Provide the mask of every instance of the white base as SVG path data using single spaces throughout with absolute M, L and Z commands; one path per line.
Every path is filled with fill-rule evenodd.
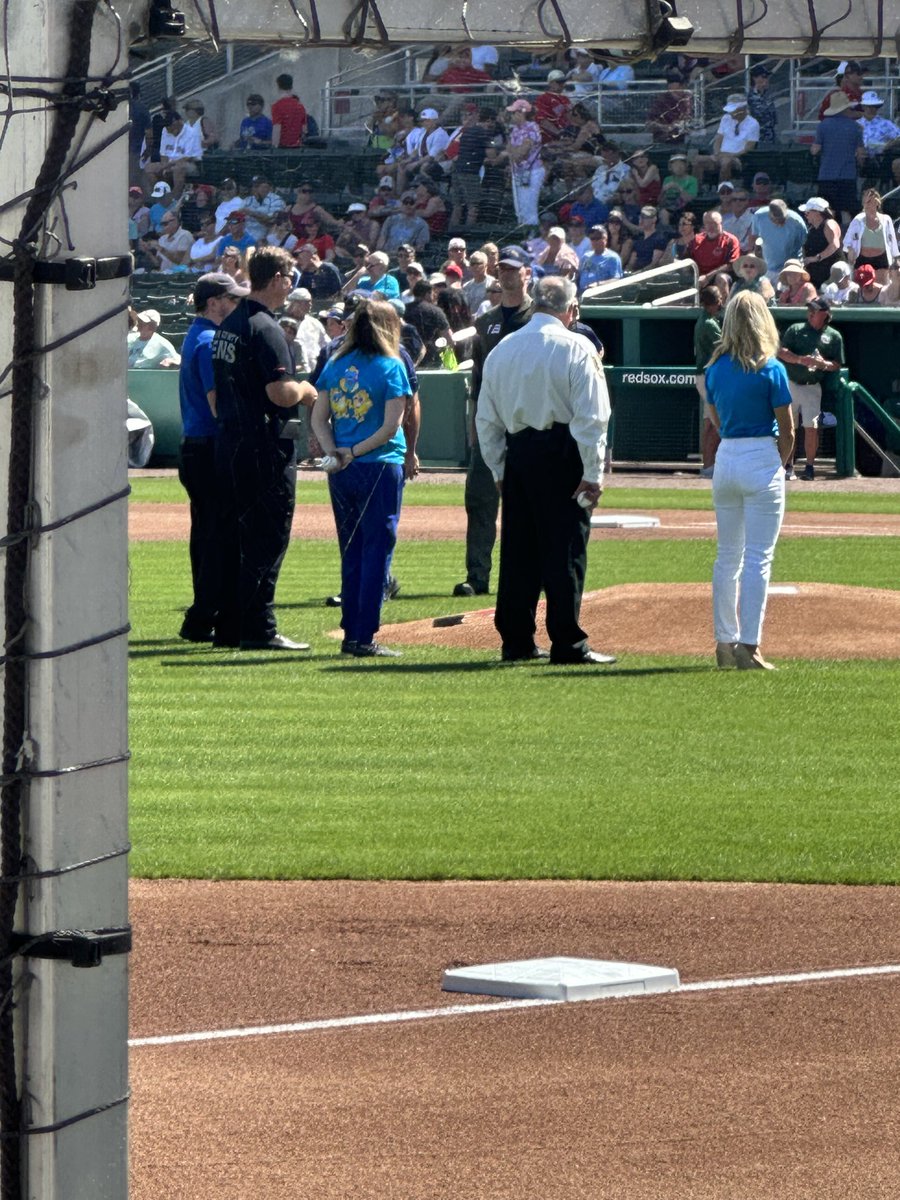
M 616 514 L 604 513 L 594 515 L 591 519 L 591 528 L 647 528 L 658 527 L 661 523 L 659 517 L 639 514 Z
M 769 595 L 795 595 L 799 594 L 799 590 L 796 586 L 790 585 L 773 585 L 768 588 Z
M 680 987 L 678 970 L 642 964 L 586 959 L 558 956 L 547 958 L 481 965 L 445 970 L 442 981 L 442 990 L 517 998 L 538 998 L 565 1001 L 671 991 Z

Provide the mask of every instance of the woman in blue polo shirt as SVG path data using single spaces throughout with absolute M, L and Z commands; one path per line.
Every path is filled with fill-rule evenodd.
M 341 553 L 342 652 L 361 657 L 395 657 L 399 653 L 376 642 L 387 564 L 395 544 L 402 497 L 406 444 L 401 422 L 412 391 L 405 367 L 398 355 L 401 327 L 397 311 L 383 299 L 368 298 L 359 302 L 344 339 L 317 379 L 318 397 L 312 413 L 313 430 L 325 454 L 339 460 L 328 479 Z
M 721 339 L 705 371 L 710 416 L 722 439 L 717 454 L 712 484 L 719 548 L 713 571 L 713 608 L 717 666 L 743 669 L 774 669 L 759 651 L 774 551 L 783 518 L 785 499 L 784 463 L 792 457 L 794 438 L 791 398 L 785 368 L 777 358 L 779 334 L 767 305 L 759 295 L 744 290 L 725 307 Z

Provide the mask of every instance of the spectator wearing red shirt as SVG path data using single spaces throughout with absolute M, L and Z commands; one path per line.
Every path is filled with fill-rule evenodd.
M 859 104 L 862 98 L 863 82 L 863 70 L 859 62 L 849 61 L 840 64 L 836 77 L 837 87 L 826 94 L 819 107 L 817 119 L 822 120 L 834 94 L 839 91 L 843 91 L 855 105 Z
M 548 74 L 546 91 L 536 98 L 534 105 L 534 118 L 541 131 L 542 143 L 556 142 L 562 135 L 567 126 L 571 107 L 571 100 L 564 93 L 565 73 L 559 70 L 553 70 Z
M 491 76 L 484 71 L 472 65 L 471 53 L 468 47 L 464 47 L 452 58 L 448 67 L 438 78 L 438 83 L 442 88 L 447 87 L 455 93 L 464 94 L 471 92 L 476 87 L 485 88 L 491 81 Z
M 307 120 L 307 111 L 293 91 L 293 79 L 291 75 L 281 74 L 276 79 L 276 85 L 280 93 L 279 99 L 274 102 L 271 109 L 271 118 L 273 127 L 272 140 L 273 148 L 300 148 L 306 132 Z
M 740 255 L 740 248 L 737 237 L 722 230 L 722 214 L 716 211 L 707 211 L 703 217 L 703 231 L 694 236 L 688 247 L 688 256 L 694 260 L 700 273 L 698 284 L 700 288 L 712 284 L 719 287 L 723 300 L 727 299 L 731 281 L 727 269 Z

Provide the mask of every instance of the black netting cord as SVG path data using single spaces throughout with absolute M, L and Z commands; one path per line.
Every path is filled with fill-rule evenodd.
M 15 268 L 13 288 L 14 333 L 7 515 L 7 529 L 12 535 L 27 528 L 31 518 L 34 406 L 36 388 L 34 268 L 38 249 L 34 242 L 35 232 L 40 230 L 82 114 L 76 104 L 66 104 L 56 109 L 52 136 L 22 222 L 20 236 L 13 249 Z M 15 777 L 23 757 L 27 714 L 28 659 L 10 653 L 20 648 L 27 631 L 26 591 L 30 546 L 27 538 L 8 546 L 5 582 L 5 629 L 4 708 L 2 771 L 7 780 L 0 790 L 0 875 L 4 881 L 19 874 L 22 855 L 21 814 L 24 780 Z M 5 1006 L 0 1014 L 0 1131 L 0 1196 L 12 1199 L 21 1195 L 20 1137 L 21 1129 L 21 1109 L 18 1093 L 12 1005 Z M 99 0 L 75 0 L 72 12 L 64 97 L 83 93 L 90 60 L 92 27 Z M 8 955 L 19 888 L 17 884 L 1 882 L 0 897 L 0 995 L 11 995 L 13 984 L 12 964 Z

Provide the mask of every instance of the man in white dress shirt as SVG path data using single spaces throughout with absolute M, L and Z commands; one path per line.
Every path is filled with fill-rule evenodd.
M 502 659 L 513 662 L 545 658 L 564 664 L 610 664 L 615 658 L 591 650 L 579 621 L 591 511 L 600 497 L 610 405 L 600 357 L 588 340 L 570 329 L 577 313 L 577 294 L 573 282 L 549 275 L 534 285 L 535 313 L 527 325 L 503 339 L 486 357 L 475 423 L 482 454 L 502 494 L 500 576 L 495 621 L 502 643 Z M 535 644 L 536 610 L 541 590 L 546 594 L 546 624 L 551 643 L 550 655 Z

